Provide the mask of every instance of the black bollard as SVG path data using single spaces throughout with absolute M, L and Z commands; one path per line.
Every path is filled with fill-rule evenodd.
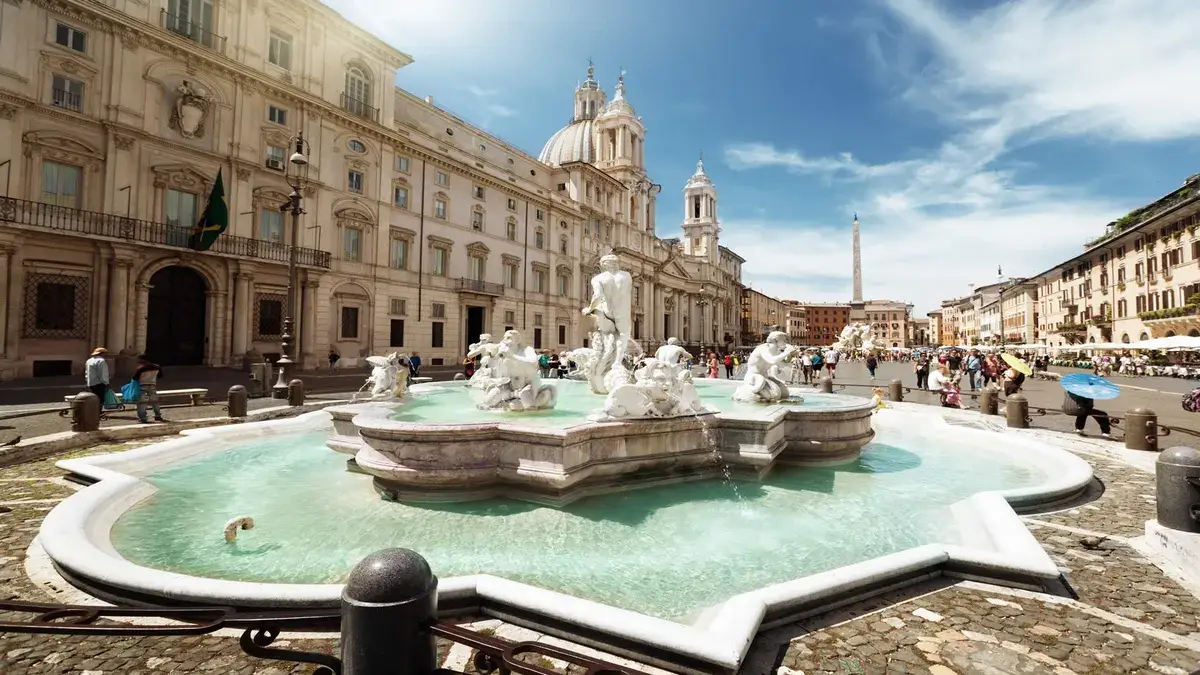
M 833 393 L 833 380 L 829 376 L 825 376 L 820 379 L 819 385 L 821 393 Z
M 1027 399 L 1022 395 L 1017 392 L 1007 397 L 1006 404 L 1006 414 L 1007 426 L 1010 428 L 1018 428 L 1022 429 L 1029 428 L 1028 405 Z
M 437 650 L 434 634 L 427 628 L 437 617 L 437 580 L 423 556 L 407 549 L 393 548 L 372 553 L 353 568 L 342 593 L 341 656 L 343 675 L 431 675 L 437 667 Z
M 990 385 L 983 387 L 980 393 L 980 410 L 983 415 L 998 415 L 998 408 L 997 389 Z
M 293 379 L 288 383 L 287 394 L 288 405 L 293 406 L 302 406 L 305 400 L 304 383 L 298 379 Z
M 77 395 L 73 398 L 70 406 L 72 431 L 81 432 L 95 431 L 99 429 L 101 406 L 100 400 L 94 393 L 86 392 Z
M 1137 408 L 1126 413 L 1125 420 L 1125 444 L 1127 449 L 1146 451 L 1158 451 L 1158 443 L 1157 415 L 1151 410 L 1143 408 Z
M 1185 532 L 1200 534 L 1200 450 L 1184 446 L 1170 447 L 1160 454 L 1156 462 L 1156 498 L 1157 520 L 1161 526 Z
M 248 413 L 248 392 L 245 386 L 239 385 L 235 385 L 229 388 L 227 399 L 228 415 L 231 418 L 239 418 L 246 417 Z
M 892 379 L 889 384 L 889 396 L 890 400 L 898 402 L 903 401 L 903 384 L 901 380 L 897 379 Z

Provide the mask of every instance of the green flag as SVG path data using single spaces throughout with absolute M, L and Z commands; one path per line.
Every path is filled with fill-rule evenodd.
M 210 249 L 220 235 L 227 229 L 229 222 L 229 215 L 224 193 L 222 175 L 219 170 L 205 208 L 198 222 L 191 230 L 187 246 L 197 251 L 205 251 Z

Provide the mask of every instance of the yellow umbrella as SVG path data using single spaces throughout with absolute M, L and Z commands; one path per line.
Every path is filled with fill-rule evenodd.
M 1001 358 L 1011 367 L 1015 370 L 1027 376 L 1032 376 L 1033 372 L 1029 365 L 1019 358 L 1009 353 L 1005 352 L 1001 354 Z

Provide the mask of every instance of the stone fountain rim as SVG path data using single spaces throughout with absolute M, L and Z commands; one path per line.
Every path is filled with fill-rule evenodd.
M 1005 499 L 1029 503 L 1038 493 L 1048 502 L 1084 488 L 1092 481 L 1091 465 L 1059 446 L 1011 431 L 998 430 L 1011 436 L 1005 447 L 1045 472 L 1047 483 L 1032 488 L 977 493 L 951 506 L 951 518 L 959 529 L 969 533 L 969 545 L 928 544 L 733 596 L 704 614 L 695 624 L 687 625 L 485 574 L 442 579 L 438 597 L 447 604 L 519 610 L 527 624 L 566 622 L 578 630 L 645 647 L 653 653 L 700 661 L 726 669 L 737 669 L 758 631 L 840 599 L 869 596 L 929 574 L 974 575 L 1024 583 L 1044 583 L 1059 576 L 1058 569 Z M 133 475 L 218 449 L 222 439 L 328 428 L 332 416 L 320 410 L 294 418 L 186 431 L 179 438 L 119 453 L 58 461 L 58 468 L 98 481 L 61 502 L 43 520 L 38 539 L 51 559 L 72 579 L 126 592 L 148 594 L 175 602 L 251 606 L 288 607 L 338 606 L 342 584 L 294 584 L 245 582 L 203 578 L 139 566 L 121 557 L 112 546 L 108 533 L 121 514 L 154 492 L 154 487 Z M 947 424 L 945 415 L 933 411 L 880 411 L 883 426 L 904 422 L 895 416 L 917 415 L 942 422 L 947 433 L 986 433 Z

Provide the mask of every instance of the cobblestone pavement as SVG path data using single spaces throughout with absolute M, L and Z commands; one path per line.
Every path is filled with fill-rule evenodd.
M 1083 452 L 1107 490 L 1095 501 L 1057 513 L 1026 516 L 1025 523 L 1061 567 L 1079 596 L 1076 600 L 964 581 L 938 579 L 764 632 L 756 640 L 741 672 L 755 675 L 916 673 L 934 675 L 1187 675 L 1200 666 L 1200 601 L 1191 588 L 1167 576 L 1132 545 L 1154 512 L 1152 475 L 1110 457 Z M 213 672 L 258 675 L 311 672 L 313 667 L 263 661 L 244 655 L 232 636 L 96 638 L 61 638 L 5 634 L 0 636 L 0 674 L 61 673 L 140 675 Z M 0 470 L 0 599 L 47 601 L 51 597 L 25 574 L 25 556 L 45 513 L 74 489 L 54 466 L 60 455 Z M 491 619 L 470 624 L 473 628 L 513 640 L 535 640 L 564 646 L 559 640 Z M 305 634 L 294 639 L 285 635 L 279 645 L 295 650 L 337 653 L 337 640 Z M 440 658 L 446 667 L 473 673 L 470 649 L 439 642 Z M 77 456 L 124 450 L 154 439 L 128 444 L 101 446 L 71 454 Z M 657 674 L 654 668 L 607 657 L 626 666 Z M 537 658 L 537 663 L 566 673 L 564 665 Z M 1094 533 L 1108 537 L 1099 541 L 1085 538 Z

